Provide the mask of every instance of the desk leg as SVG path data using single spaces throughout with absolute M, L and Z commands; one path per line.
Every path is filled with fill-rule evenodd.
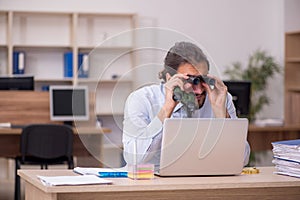
M 10 180 L 14 180 L 15 168 L 15 159 L 13 159 L 9 158 L 8 160 L 7 158 L 7 171 L 8 179 Z
M 33 185 L 29 183 L 26 180 L 25 187 L 25 200 L 57 200 L 57 194 L 55 193 L 46 193 L 42 191 Z

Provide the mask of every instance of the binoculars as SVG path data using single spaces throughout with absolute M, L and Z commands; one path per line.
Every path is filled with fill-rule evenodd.
M 174 88 L 173 95 L 173 100 L 176 101 L 180 101 L 184 106 L 187 111 L 188 115 L 188 117 L 191 117 L 192 112 L 194 112 L 197 106 L 196 105 L 195 98 L 195 94 L 192 92 L 189 93 L 182 91 L 178 86 Z
M 194 85 L 198 85 L 199 83 L 204 82 L 210 86 L 211 88 L 212 90 L 215 84 L 215 79 L 211 78 L 210 78 L 207 76 L 198 75 L 200 76 L 187 75 L 190 77 L 185 81 Z
M 188 117 L 190 117 L 197 107 L 195 99 L 195 94 L 192 92 L 187 93 L 189 92 L 182 91 L 178 86 L 174 88 L 173 95 L 173 100 L 176 101 L 180 101 L 184 106 L 187 111 Z M 204 82 L 209 85 L 210 88 L 213 89 L 215 84 L 215 80 L 206 76 L 198 75 L 200 76 L 187 75 L 190 77 L 184 81 L 190 83 L 194 85 L 197 85 L 201 83 L 202 82 Z

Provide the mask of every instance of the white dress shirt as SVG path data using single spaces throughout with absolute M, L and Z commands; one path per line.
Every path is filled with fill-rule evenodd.
M 140 163 L 140 162 L 147 163 L 153 163 L 157 169 L 159 166 L 163 124 L 157 116 L 165 101 L 164 83 L 159 85 L 146 86 L 135 91 L 129 95 L 125 105 L 123 127 L 123 136 L 124 158 L 127 164 Z M 201 109 L 195 111 L 192 116 L 194 118 L 215 118 L 208 98 L 207 97 Z M 186 118 L 187 114 L 180 102 L 175 108 L 170 118 Z M 232 101 L 232 97 L 228 92 L 226 104 L 227 110 L 231 118 L 237 118 L 235 108 Z M 247 141 L 244 157 L 244 166 L 249 162 L 250 148 Z

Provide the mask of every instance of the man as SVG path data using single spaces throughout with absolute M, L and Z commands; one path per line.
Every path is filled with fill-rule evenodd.
M 159 85 L 153 85 L 144 87 L 135 91 L 129 95 L 125 105 L 123 126 L 123 135 L 124 157 L 127 164 L 136 163 L 153 163 L 157 169 L 159 165 L 163 123 L 165 118 L 184 118 L 188 116 L 188 112 L 186 106 L 179 102 L 174 100 L 174 88 L 179 87 L 182 91 L 193 92 L 195 96 L 196 109 L 190 117 L 197 118 L 226 118 L 224 117 L 236 118 L 236 111 L 232 100 L 232 96 L 227 92 L 227 88 L 222 81 L 218 78 L 209 74 L 209 63 L 207 58 L 199 47 L 189 42 L 179 42 L 172 47 L 167 54 L 164 61 L 164 70 L 158 75 L 164 81 Z M 214 88 L 212 88 L 203 80 L 194 84 L 189 81 L 191 77 L 198 77 L 201 76 L 215 79 Z M 246 145 L 244 160 L 244 166 L 248 163 L 250 151 L 248 142 Z

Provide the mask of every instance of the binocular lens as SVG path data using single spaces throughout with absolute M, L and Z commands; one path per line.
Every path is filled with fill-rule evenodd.
M 208 84 L 209 85 L 214 86 L 215 82 L 215 80 L 206 76 L 191 76 L 191 74 L 187 80 L 187 82 L 193 84 L 193 85 L 197 85 L 202 82 L 204 82 Z
M 193 84 L 193 85 L 197 85 L 202 81 L 203 82 L 204 81 L 202 77 L 203 76 L 189 76 L 189 79 L 188 77 L 187 82 Z
M 198 85 L 201 81 L 201 80 L 198 76 L 196 79 L 195 77 L 192 81 L 192 82 L 194 85 Z

